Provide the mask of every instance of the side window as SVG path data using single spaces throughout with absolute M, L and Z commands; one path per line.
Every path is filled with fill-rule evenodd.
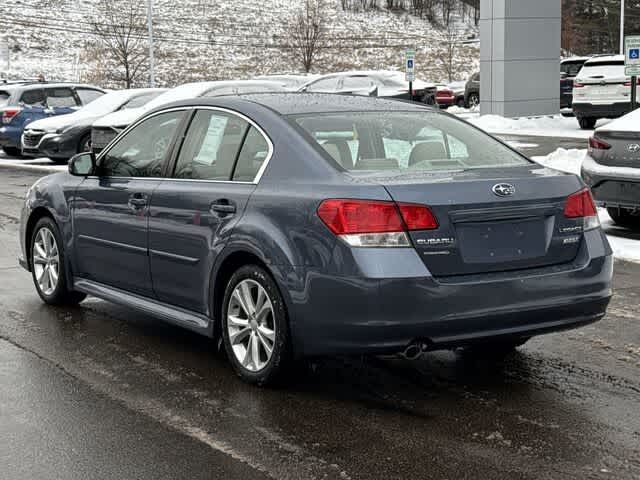
M 46 91 L 46 102 L 47 106 L 51 108 L 60 107 L 74 107 L 78 105 L 72 91 L 70 88 L 47 88 Z
M 45 106 L 45 100 L 44 91 L 40 89 L 34 89 L 32 90 L 28 90 L 23 92 L 20 98 L 19 102 L 27 106 Z
M 254 181 L 259 171 L 266 159 L 269 153 L 269 145 L 263 136 L 255 127 L 251 126 L 245 140 L 239 155 L 237 163 L 233 176 L 233 181 L 241 181 L 250 182 Z
M 370 78 L 363 76 L 354 76 L 350 77 L 345 77 L 343 80 L 342 89 L 345 90 L 364 89 L 371 88 L 375 85 Z
M 76 92 L 81 101 L 82 105 L 85 105 L 102 96 L 104 93 L 98 90 L 83 88 L 76 88 Z
M 199 110 L 195 114 L 183 143 L 176 166 L 174 177 L 182 179 L 217 180 L 230 180 L 233 168 L 243 139 L 249 125 L 246 121 L 236 116 L 217 111 L 205 110 Z
M 307 89 L 308 92 L 314 92 L 333 91 L 337 89 L 338 77 L 333 77 L 331 78 L 323 79 L 316 82 L 308 86 Z
M 184 111 L 175 111 L 159 114 L 145 120 L 130 131 L 111 148 L 101 159 L 98 170 L 99 176 L 128 177 L 157 177 L 162 176 L 163 167 L 166 162 L 171 144 L 181 120 L 184 115 Z

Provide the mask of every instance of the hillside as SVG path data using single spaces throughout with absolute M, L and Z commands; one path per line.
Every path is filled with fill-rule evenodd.
M 189 81 L 251 77 L 258 74 L 300 71 L 301 67 L 294 61 L 287 45 L 292 18 L 301 6 L 302 0 L 184 0 L 155 0 L 154 27 L 156 38 L 156 75 L 158 84 L 170 86 Z M 428 80 L 445 82 L 449 80 L 444 64 L 449 44 L 454 43 L 454 79 L 465 79 L 478 65 L 479 43 L 460 43 L 466 39 L 477 37 L 477 28 L 470 22 L 454 15 L 449 29 L 405 11 L 382 8 L 369 11 L 343 11 L 339 0 L 328 1 L 323 13 L 327 36 L 312 71 L 318 73 L 349 69 L 402 69 L 405 48 L 416 47 L 418 77 Z M 0 77 L 14 77 L 35 76 L 42 72 L 48 79 L 89 81 L 114 86 L 108 79 L 108 72 L 115 68 L 91 27 L 97 17 L 97 0 L 15 0 L 0 4 L 0 23 L 11 53 L 11 71 L 6 71 L 5 62 L 0 60 Z M 142 72 L 137 83 L 145 84 L 146 75 Z M 140 36 L 147 35 L 141 28 Z

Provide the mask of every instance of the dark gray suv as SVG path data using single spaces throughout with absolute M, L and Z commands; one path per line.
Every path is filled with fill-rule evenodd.
M 78 303 L 88 294 L 136 308 L 199 333 L 221 338 L 233 368 L 245 380 L 260 384 L 271 382 L 296 358 L 313 355 L 402 353 L 412 359 L 427 350 L 479 344 L 493 353 L 506 352 L 535 335 L 577 327 L 602 318 L 611 297 L 612 255 L 589 192 L 579 177 L 550 170 L 532 162 L 480 130 L 452 116 L 415 103 L 325 94 L 257 94 L 231 97 L 203 98 L 171 104 L 150 112 L 123 132 L 96 159 L 89 152 L 72 158 L 68 172 L 45 177 L 29 189 L 21 218 L 22 265 L 31 271 L 37 293 L 49 304 Z

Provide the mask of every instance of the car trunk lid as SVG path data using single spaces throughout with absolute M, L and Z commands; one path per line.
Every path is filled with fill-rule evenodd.
M 582 237 L 582 219 L 565 218 L 564 211 L 567 197 L 581 189 L 582 185 L 577 177 L 571 175 L 555 174 L 545 168 L 526 168 L 486 169 L 435 175 L 425 181 L 406 175 L 385 178 L 381 182 L 395 201 L 428 205 L 438 219 L 439 227 L 433 230 L 410 232 L 411 241 L 425 264 L 434 276 L 464 275 L 538 267 L 570 262 L 576 257 Z

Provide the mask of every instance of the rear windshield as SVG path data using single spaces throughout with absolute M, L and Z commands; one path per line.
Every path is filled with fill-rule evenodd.
M 461 121 L 443 114 L 428 112 L 351 112 L 347 113 L 311 114 L 293 116 L 294 121 L 300 126 L 343 168 L 350 171 L 380 171 L 385 170 L 418 171 L 461 170 L 518 166 L 530 164 L 526 159 L 479 130 Z
M 561 63 L 561 72 L 565 74 L 570 77 L 575 77 L 578 73 L 584 64 L 584 60 L 580 61 L 569 61 Z

